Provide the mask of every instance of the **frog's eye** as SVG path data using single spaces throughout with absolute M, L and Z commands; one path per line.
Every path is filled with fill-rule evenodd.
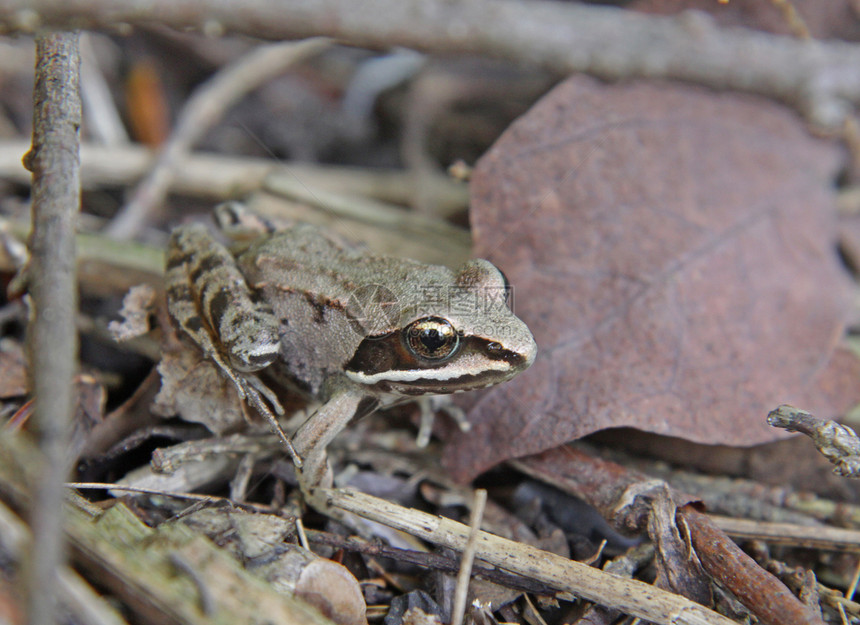
M 447 320 L 436 317 L 425 317 L 411 323 L 402 330 L 402 339 L 406 346 L 413 355 L 423 359 L 436 361 L 448 358 L 456 352 L 459 345 L 459 337 L 457 331 Z

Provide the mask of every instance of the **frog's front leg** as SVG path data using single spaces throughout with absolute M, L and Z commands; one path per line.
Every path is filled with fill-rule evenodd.
M 321 512 L 328 512 L 325 502 L 319 495 L 319 489 L 327 489 L 333 486 L 333 473 L 328 461 L 326 450 L 329 444 L 348 424 L 354 418 L 359 418 L 373 412 L 378 405 L 378 400 L 359 386 L 348 383 L 339 383 L 325 403 L 299 427 L 292 439 L 295 449 L 302 459 L 302 466 L 296 470 L 301 489 L 308 503 Z
M 266 305 L 255 301 L 230 252 L 213 238 L 202 225 L 191 225 L 175 229 L 169 241 L 166 277 L 168 312 L 182 330 L 202 349 L 204 353 L 236 387 L 241 399 L 246 400 L 264 417 L 286 446 L 298 466 L 302 462 L 264 399 L 280 414 L 284 412 L 275 395 L 254 373 L 273 363 L 279 355 L 278 321 Z

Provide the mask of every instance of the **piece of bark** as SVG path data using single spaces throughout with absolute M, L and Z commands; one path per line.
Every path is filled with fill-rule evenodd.
M 78 562 L 114 594 L 122 599 L 141 622 L 156 624 L 233 624 L 261 617 L 267 622 L 288 625 L 299 623 L 332 625 L 330 621 L 299 599 L 280 594 L 261 579 L 244 570 L 240 564 L 205 538 L 182 526 L 172 525 L 155 530 L 146 527 L 123 504 L 118 503 L 95 521 L 76 509 L 71 511 L 67 530 Z
M 648 525 L 648 534 L 655 546 L 655 562 L 657 570 L 655 585 L 684 596 L 703 605 L 708 606 L 714 604 L 709 581 L 699 561 L 684 538 L 686 531 L 682 531 L 676 524 L 676 505 L 672 497 L 672 489 L 668 485 L 654 493 L 651 514 Z
M 692 544 L 705 570 L 738 597 L 745 606 L 763 622 L 773 625 L 823 625 L 824 621 L 815 611 L 795 597 L 778 579 L 760 567 L 720 530 L 713 523 L 708 517 L 689 505 L 678 510 L 678 517 L 688 525 Z

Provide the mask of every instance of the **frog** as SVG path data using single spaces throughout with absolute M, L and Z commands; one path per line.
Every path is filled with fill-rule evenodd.
M 490 387 L 513 378 L 533 364 L 538 349 L 528 326 L 510 310 L 509 296 L 511 289 L 503 273 L 487 259 L 469 260 L 456 269 L 373 253 L 314 225 L 298 222 L 277 226 L 250 213 L 240 202 L 228 202 L 215 208 L 216 223 L 233 241 L 225 245 L 200 222 L 174 228 L 167 247 L 166 294 L 168 313 L 174 326 L 234 385 L 240 398 L 264 417 L 292 457 L 301 491 L 314 508 L 326 508 L 318 494 L 333 486 L 333 474 L 325 449 L 352 420 L 409 399 L 443 396 Z M 318 400 L 320 407 L 289 437 L 279 425 L 284 412 L 275 390 L 292 390 Z

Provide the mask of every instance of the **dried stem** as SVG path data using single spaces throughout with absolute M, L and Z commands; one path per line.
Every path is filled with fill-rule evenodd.
M 48 625 L 56 621 L 57 571 L 63 560 L 63 485 L 70 467 L 67 449 L 67 439 L 73 407 L 73 378 L 77 345 L 75 322 L 77 303 L 75 280 L 75 224 L 80 202 L 78 134 L 81 120 L 78 33 L 48 33 L 38 36 L 34 100 L 35 111 L 32 149 L 25 158 L 27 167 L 33 172 L 31 258 L 28 274 L 33 311 L 29 335 L 30 362 L 35 408 L 32 421 L 45 462 L 31 512 L 31 522 L 34 538 L 27 579 L 28 622 L 34 625 Z
M 807 549 L 829 550 L 843 552 L 860 552 L 860 531 L 821 525 L 802 525 L 787 523 L 775 523 L 713 515 L 709 513 L 709 518 L 726 534 L 735 538 L 746 540 L 753 539 L 765 541 L 771 544 L 780 544 Z
M 775 625 L 824 625 L 824 621 L 807 606 L 800 602 L 782 582 L 762 568 L 733 542 L 706 516 L 689 506 L 678 510 L 678 516 L 684 520 L 690 529 L 690 538 L 695 551 L 705 570 L 724 585 L 763 622 Z
M 474 494 L 470 519 L 468 539 L 462 554 L 460 570 L 458 574 L 451 624 L 456 625 L 461 625 L 464 618 L 469 587 L 469 582 L 471 578 L 478 535 L 482 521 L 487 498 L 487 491 L 483 489 L 477 489 Z
M 381 542 L 369 542 L 353 538 L 347 538 L 334 534 L 317 531 L 307 531 L 308 541 L 312 544 L 320 544 L 335 548 L 360 553 L 374 557 L 380 557 L 411 564 L 427 569 L 432 569 L 454 575 L 459 569 L 459 562 L 453 557 L 438 553 L 416 551 L 390 547 Z M 537 580 L 509 573 L 497 567 L 493 567 L 479 562 L 472 565 L 475 575 L 499 585 L 534 594 L 547 595 L 552 593 L 551 587 Z
M 409 173 L 394 169 L 348 167 L 296 162 L 277 162 L 272 159 L 198 152 L 186 154 L 171 176 L 169 192 L 221 201 L 240 198 L 265 186 L 275 185 L 280 176 L 302 181 L 307 188 L 370 198 L 393 204 L 409 205 L 414 193 L 413 179 Z M 142 178 L 152 168 L 154 153 L 141 145 L 105 146 L 84 142 L 81 146 L 81 176 L 84 189 L 102 186 L 127 186 Z M 434 173 L 423 179 L 434 205 L 444 214 L 462 212 L 468 204 L 468 186 L 445 175 Z M 21 167 L 21 156 L 30 147 L 22 141 L 0 141 L 0 178 L 29 184 L 29 173 Z
M 179 117 L 176 127 L 167 143 L 160 152 L 154 167 L 134 191 L 131 201 L 124 207 L 109 226 L 106 232 L 118 238 L 131 238 L 148 219 L 152 212 L 159 207 L 170 186 L 173 173 L 193 145 L 223 114 L 225 110 L 250 91 L 283 72 L 290 66 L 325 47 L 329 43 L 321 38 L 302 42 L 261 46 L 224 69 L 199 88 L 188 101 Z
M 774 427 L 783 428 L 790 432 L 799 432 L 811 438 L 817 450 L 835 466 L 834 472 L 845 477 L 860 478 L 860 439 L 852 428 L 831 420 L 825 420 L 816 417 L 807 411 L 788 405 L 782 405 L 768 413 L 768 424 Z
M 125 0 L 0 0 L 0 22 L 9 31 L 24 31 L 40 23 L 81 25 L 90 28 L 113 28 L 123 23 L 141 25 L 156 22 L 179 29 L 196 28 L 211 34 L 229 31 L 273 39 L 298 38 L 325 34 L 356 45 L 381 48 L 399 45 L 430 52 L 478 54 L 538 65 L 561 74 L 583 72 L 609 79 L 642 78 L 680 80 L 719 89 L 754 93 L 792 103 L 819 124 L 837 128 L 852 105 L 860 101 L 860 46 L 837 42 L 807 41 L 739 29 L 718 29 L 702 14 L 683 14 L 677 18 L 650 16 L 609 7 L 538 1 L 524 3 L 508 0 L 473 0 L 469 2 L 445 2 L 437 0 L 373 0 L 357 5 L 349 0 L 300 0 L 286 5 L 265 0 L 247 0 L 241 3 L 204 0 L 147 0 L 130 3 Z
M 542 550 L 481 531 L 478 536 L 475 558 L 504 569 L 539 581 L 559 590 L 569 592 L 600 604 L 615 607 L 624 612 L 652 622 L 679 625 L 708 623 L 712 625 L 732 625 L 732 621 L 685 598 L 672 594 L 640 581 L 622 578 Z M 433 543 L 462 551 L 468 542 L 469 527 L 449 519 L 406 508 L 359 492 L 328 488 L 323 495 L 329 505 L 401 530 Z
M 598 509 L 604 517 L 620 530 L 645 527 L 649 517 L 647 513 L 652 507 L 652 493 L 660 491 L 659 481 L 606 460 L 592 456 L 581 448 L 565 446 L 518 460 L 511 463 L 533 477 L 543 480 L 568 493 L 580 497 Z M 781 582 L 750 559 L 710 520 L 682 503 L 695 501 L 688 496 L 673 490 L 672 499 L 679 506 L 678 519 L 686 522 L 693 546 L 707 573 L 723 586 L 730 588 L 746 607 L 763 621 L 781 625 L 805 623 L 821 623 L 820 619 L 811 617 L 806 608 Z M 775 620 L 771 618 L 775 614 L 784 614 L 784 618 Z

